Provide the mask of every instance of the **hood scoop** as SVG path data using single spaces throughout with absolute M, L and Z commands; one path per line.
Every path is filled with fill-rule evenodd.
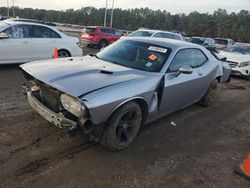
M 112 71 L 102 70 L 101 69 L 100 73 L 107 74 L 113 74 L 113 72 Z

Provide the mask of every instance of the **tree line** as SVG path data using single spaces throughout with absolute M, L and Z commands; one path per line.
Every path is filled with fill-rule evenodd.
M 186 14 L 172 14 L 166 11 L 154 10 L 147 8 L 139 8 L 123 10 L 123 9 L 116 8 L 114 11 L 113 27 L 128 30 L 135 30 L 140 27 L 173 31 L 178 31 L 190 36 L 219 37 L 231 38 L 240 42 L 250 42 L 250 12 L 247 10 L 242 10 L 238 13 L 233 12 L 229 13 L 223 9 L 216 10 L 213 14 L 205 13 L 200 13 L 196 11 Z M 23 8 L 15 7 L 16 15 L 22 18 L 27 18 L 55 22 L 82 25 L 86 26 L 89 25 L 103 25 L 105 9 L 103 8 L 98 9 L 93 7 L 83 7 L 77 10 L 71 9 L 64 11 L 47 10 L 41 9 Z M 7 11 L 6 7 L 0 7 L 0 15 L 6 15 Z M 107 23 L 109 23 L 111 10 L 108 10 Z

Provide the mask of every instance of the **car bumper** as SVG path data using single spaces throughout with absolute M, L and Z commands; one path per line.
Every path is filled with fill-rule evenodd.
M 232 68 L 232 70 L 231 75 L 242 76 L 250 76 L 250 67 L 238 67 L 236 68 Z
M 87 40 L 81 40 L 81 45 L 83 46 L 94 45 L 98 45 L 98 42 Z
M 62 129 L 70 130 L 75 129 L 78 125 L 76 124 L 78 123 L 66 118 L 65 118 L 63 114 L 61 113 L 56 113 L 52 111 L 41 103 L 41 102 L 34 97 L 30 91 L 28 91 L 27 94 L 27 99 L 30 106 L 38 113 L 44 118 L 51 123 L 58 127 Z

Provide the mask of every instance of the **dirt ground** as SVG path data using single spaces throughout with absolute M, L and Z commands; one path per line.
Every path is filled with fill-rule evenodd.
M 73 136 L 57 128 L 46 121 L 29 107 L 22 92 L 21 86 L 24 81 L 22 74 L 17 65 L 10 66 L 0 66 L 0 187 L 108 187 L 226 187 L 250 187 L 250 182 L 233 173 L 234 167 L 242 161 L 250 151 L 250 81 L 234 78 L 231 83 L 221 86 L 217 102 L 214 106 L 207 108 L 195 105 L 166 117 L 156 122 L 142 127 L 134 143 L 126 150 L 119 152 L 109 152 L 98 144 L 88 143 L 85 136 L 80 133 Z M 172 120 L 177 126 L 171 125 Z

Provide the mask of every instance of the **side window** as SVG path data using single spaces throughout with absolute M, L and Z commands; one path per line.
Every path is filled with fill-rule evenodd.
M 120 32 L 121 31 L 116 30 L 114 30 L 115 35 L 120 36 L 124 35 Z
M 3 31 L 4 32 L 8 34 L 9 38 L 14 39 L 30 38 L 31 38 L 31 32 L 32 34 L 31 30 L 33 28 L 29 25 L 14 25 L 8 28 Z
M 173 39 L 180 40 L 181 40 L 181 37 L 179 35 L 175 34 L 173 35 Z
M 178 71 L 181 66 L 186 65 L 191 66 L 189 67 L 195 68 L 199 67 L 204 64 L 207 60 L 207 58 L 204 54 L 203 52 L 202 52 L 198 49 L 183 49 L 185 50 L 180 50 L 176 55 L 171 63 L 169 67 L 169 71 L 172 72 Z
M 99 30 L 103 33 L 107 33 L 106 29 L 102 28 Z
M 162 36 L 165 38 L 173 39 L 173 35 L 169 33 L 162 33 Z
M 112 34 L 112 35 L 116 33 L 112 30 L 114 29 L 106 29 L 108 34 Z
M 33 33 L 32 37 L 35 38 L 62 38 L 58 35 L 60 34 L 58 34 L 49 28 L 41 26 L 33 26 Z
M 162 37 L 162 33 L 157 33 L 152 36 L 154 37 L 160 37 L 161 38 Z

